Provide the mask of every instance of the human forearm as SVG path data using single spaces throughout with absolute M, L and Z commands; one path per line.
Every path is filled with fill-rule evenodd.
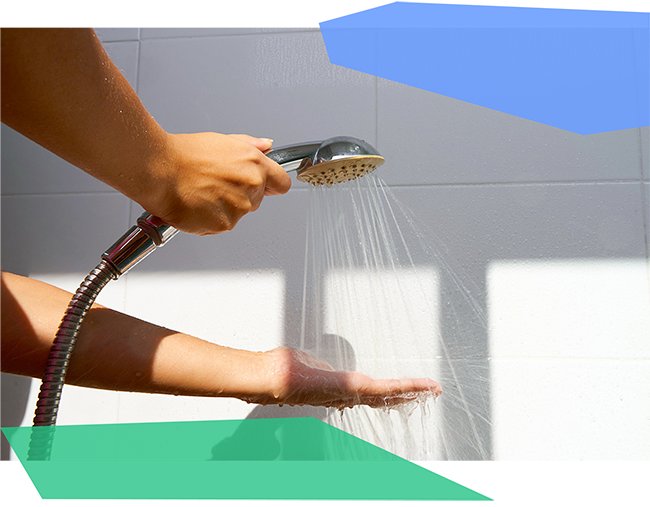
M 2 121 L 46 148 L 137 201 L 150 189 L 151 168 L 155 167 L 166 149 L 167 135 L 146 110 L 132 88 L 107 55 L 93 31 L 89 29 L 2 29 Z
M 232 396 L 246 399 L 267 394 L 268 375 L 263 354 L 227 348 L 181 333 L 175 332 L 94 304 L 83 323 L 67 376 L 67 383 L 83 386 L 114 390 L 204 396 Z M 71 294 L 41 282 L 3 272 L 2 277 L 2 368 L 5 372 L 37 377 L 42 376 L 51 345 Z

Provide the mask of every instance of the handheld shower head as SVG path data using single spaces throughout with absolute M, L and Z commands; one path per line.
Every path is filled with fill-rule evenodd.
M 364 141 L 351 137 L 332 137 L 322 142 L 311 142 L 286 146 L 270 152 L 266 155 L 284 168 L 288 172 L 297 170 L 297 178 L 316 186 L 324 184 L 328 186 L 357 178 L 371 172 L 384 163 L 384 159 L 374 147 Z M 103 254 L 102 258 L 110 264 L 116 276 L 124 274 L 158 247 L 167 243 L 178 231 L 157 217 L 145 212 L 130 230 Z
M 296 170 L 298 179 L 316 186 L 325 185 L 330 186 L 334 184 L 355 179 L 371 172 L 384 163 L 384 159 L 373 146 L 362 140 L 351 137 L 340 136 L 328 139 L 324 141 L 298 144 L 280 148 L 271 152 L 266 155 L 279 164 L 288 172 Z

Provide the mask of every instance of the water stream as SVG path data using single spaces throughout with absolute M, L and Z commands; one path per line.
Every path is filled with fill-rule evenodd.
M 361 178 L 329 187 L 310 187 L 303 301 L 301 348 L 328 362 L 338 369 L 359 371 L 375 378 L 432 378 L 441 384 L 444 394 L 437 399 L 417 400 L 397 408 L 374 409 L 359 407 L 344 410 L 328 409 L 327 422 L 409 460 L 463 459 L 490 459 L 489 388 L 489 362 L 486 343 L 486 319 L 480 291 L 453 261 L 435 234 L 435 224 L 419 224 L 417 218 L 375 172 Z

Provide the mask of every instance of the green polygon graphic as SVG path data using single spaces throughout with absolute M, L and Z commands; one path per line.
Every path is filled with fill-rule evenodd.
M 200 461 L 213 460 L 288 461 L 295 460 L 348 461 L 401 460 L 397 456 L 315 418 L 300 418 L 235 420 L 83 425 L 29 428 L 25 427 L 2 429 L 15 453 L 21 461 L 27 461 L 30 442 L 34 437 L 46 436 L 53 431 L 53 442 L 49 461 Z
M 650 497 L 650 464 L 439 464 L 435 462 L 409 462 L 314 418 L 123 424 L 55 427 L 50 461 L 27 461 L 32 427 L 2 429 L 20 460 L 20 507 L 154 506 L 265 505 L 299 506 L 310 505 L 427 505 L 442 503 L 466 505 L 647 505 Z

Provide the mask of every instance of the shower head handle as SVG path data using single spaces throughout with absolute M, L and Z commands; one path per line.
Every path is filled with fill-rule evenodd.
M 299 169 L 302 164 L 306 163 L 305 159 L 310 159 L 311 165 L 339 160 L 356 156 L 381 156 L 377 150 L 371 145 L 365 141 L 353 137 L 345 136 L 337 136 L 321 141 L 313 141 L 289 145 L 274 149 L 266 154 L 269 158 L 282 166 L 285 171 L 290 172 Z
M 267 157 L 282 166 L 287 173 L 299 169 L 303 161 L 307 158 L 311 159 L 321 146 L 322 142 L 318 141 L 319 142 L 309 142 L 290 145 L 275 149 L 268 153 L 267 152 Z

